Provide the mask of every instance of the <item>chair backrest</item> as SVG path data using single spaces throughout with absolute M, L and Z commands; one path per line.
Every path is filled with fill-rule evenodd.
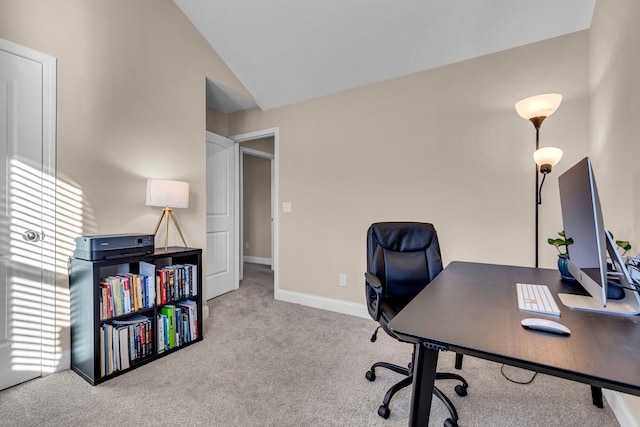
M 403 222 L 383 222 L 371 224 L 367 234 L 367 271 L 377 276 L 382 284 L 383 290 L 382 294 L 383 298 L 412 297 L 416 295 L 442 271 L 443 267 L 437 234 L 433 225 L 429 223 Z

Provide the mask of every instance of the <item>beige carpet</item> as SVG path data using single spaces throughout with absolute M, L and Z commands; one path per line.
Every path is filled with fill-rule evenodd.
M 371 384 L 364 376 L 372 362 L 383 360 L 405 365 L 409 360 L 412 346 L 396 342 L 381 331 L 377 343 L 368 341 L 376 325 L 374 321 L 273 300 L 273 275 L 265 266 L 247 264 L 244 282 L 239 290 L 210 301 L 210 318 L 205 321 L 205 340 L 93 388 L 71 370 L 48 376 L 0 392 L 0 426 L 102 426 L 125 425 L 156 426 L 407 426 L 410 389 L 400 392 L 392 402 L 390 419 L 384 420 L 377 415 L 377 409 L 387 388 L 400 379 L 400 375 L 384 370 L 377 371 L 377 380 Z M 465 356 L 462 373 L 470 384 L 468 397 L 460 398 L 453 391 L 454 382 L 439 382 L 439 386 L 455 403 L 461 418 L 460 426 L 557 426 L 598 427 L 619 425 L 609 408 L 599 409 L 592 405 L 588 386 L 539 374 L 531 385 L 519 385 L 508 382 L 500 373 L 500 365 Z M 434 398 L 430 426 L 441 426 L 448 415 L 441 403 Z M 454 354 L 441 353 L 439 367 L 453 371 Z M 505 373 L 519 380 L 529 378 L 529 372 L 507 367 Z

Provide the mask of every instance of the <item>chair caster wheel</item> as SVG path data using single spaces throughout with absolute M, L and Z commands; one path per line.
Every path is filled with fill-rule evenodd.
M 457 395 L 463 397 L 467 395 L 467 387 L 463 385 L 456 385 L 454 389 Z
M 458 427 L 458 422 L 450 418 L 448 418 L 444 423 L 444 427 Z
M 366 372 L 365 376 L 367 380 L 371 381 L 371 382 L 375 380 L 376 378 L 375 372 L 373 370 L 369 370 L 371 371 Z
M 390 411 L 388 407 L 384 405 L 381 405 L 378 409 L 378 415 L 385 419 L 388 419 L 390 415 Z

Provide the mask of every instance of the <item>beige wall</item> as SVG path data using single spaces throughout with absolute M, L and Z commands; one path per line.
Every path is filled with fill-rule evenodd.
M 640 252 L 640 146 L 638 139 L 640 132 L 640 85 L 637 80 L 640 75 L 640 50 L 637 45 L 640 35 L 638 20 L 640 16 L 640 2 L 634 0 L 600 1 L 596 5 L 590 35 L 591 128 L 590 155 L 594 160 L 594 167 L 606 225 L 614 234 L 616 238 L 627 239 L 633 244 L 632 255 Z M 629 423 L 620 425 L 640 425 L 640 397 L 618 393 L 611 400 L 607 394 L 610 406 L 625 408 L 629 411 L 615 411 L 629 417 Z
M 244 256 L 271 259 L 271 159 L 244 154 L 243 159 L 243 235 Z
M 274 139 L 271 135 L 270 137 L 259 138 L 254 140 L 244 141 L 241 143 L 241 147 L 245 148 L 249 148 L 255 150 L 260 151 L 271 154 L 274 154 Z
M 593 159 L 606 225 L 618 239 L 629 240 L 634 246 L 632 254 L 640 252 L 640 119 L 640 85 L 638 81 L 640 74 L 640 50 L 637 43 L 640 39 L 640 27 L 637 19 L 640 15 L 640 2 L 633 0 L 619 0 L 611 2 L 601 0 L 597 2 L 590 34 L 591 128 L 592 134 L 590 152 Z
M 214 109 L 206 108 L 206 130 L 217 134 L 221 136 L 228 137 L 228 115 L 220 112 Z
M 271 216 L 271 162 L 267 159 L 248 155 L 244 155 L 243 212 L 243 234 L 244 256 L 248 256 L 272 259 Z M 240 147 L 274 155 L 274 138 L 271 136 L 242 142 Z M 245 246 L 249 242 L 249 249 Z
M 535 165 L 531 157 L 535 147 L 535 131 L 532 125 L 518 116 L 513 105 L 523 97 L 557 91 L 564 95 L 563 105 L 541 128 L 541 145 L 561 146 L 566 156 L 545 183 L 541 212 L 541 242 L 562 229 L 556 176 L 588 153 L 589 128 L 588 31 L 584 31 L 488 56 L 264 112 L 254 109 L 229 116 L 230 135 L 279 126 L 280 202 L 291 201 L 292 213 L 279 213 L 279 286 L 283 289 L 360 303 L 364 302 L 365 236 L 367 227 L 374 221 L 409 220 L 433 222 L 439 232 L 445 264 L 455 259 L 533 266 L 534 250 Z M 541 265 L 553 267 L 557 260 L 554 247 L 540 244 Z M 338 287 L 338 273 L 348 274 L 348 287 Z
M 209 77 L 248 96 L 250 95 L 171 0 L 120 0 L 98 1 L 72 0 L 0 0 L 0 37 L 57 58 L 57 171 L 60 184 L 75 186 L 82 192 L 83 218 L 70 220 L 86 235 L 135 232 L 152 233 L 160 211 L 156 208 L 145 206 L 145 186 L 147 177 L 183 180 L 190 183 L 190 207 L 177 212 L 188 245 L 205 248 L 205 78 Z M 73 236 L 66 236 L 62 227 L 59 234 L 58 257 L 67 258 L 73 248 Z M 65 290 L 68 286 L 65 272 L 61 271 L 57 279 L 59 288 Z M 68 348 L 68 329 L 60 332 L 62 349 Z M 176 230 L 170 230 L 170 244 L 182 244 Z M 157 240 L 161 246 L 165 242 L 163 233 Z M 59 220 L 65 211 L 59 210 Z

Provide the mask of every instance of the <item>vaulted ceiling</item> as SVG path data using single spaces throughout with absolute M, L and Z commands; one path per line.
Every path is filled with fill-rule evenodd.
M 256 105 L 266 110 L 372 83 L 418 72 L 590 28 L 595 0 L 293 0 L 173 0 L 220 56 L 252 95 L 254 101 L 211 80 L 207 85 L 209 105 L 227 114 Z

